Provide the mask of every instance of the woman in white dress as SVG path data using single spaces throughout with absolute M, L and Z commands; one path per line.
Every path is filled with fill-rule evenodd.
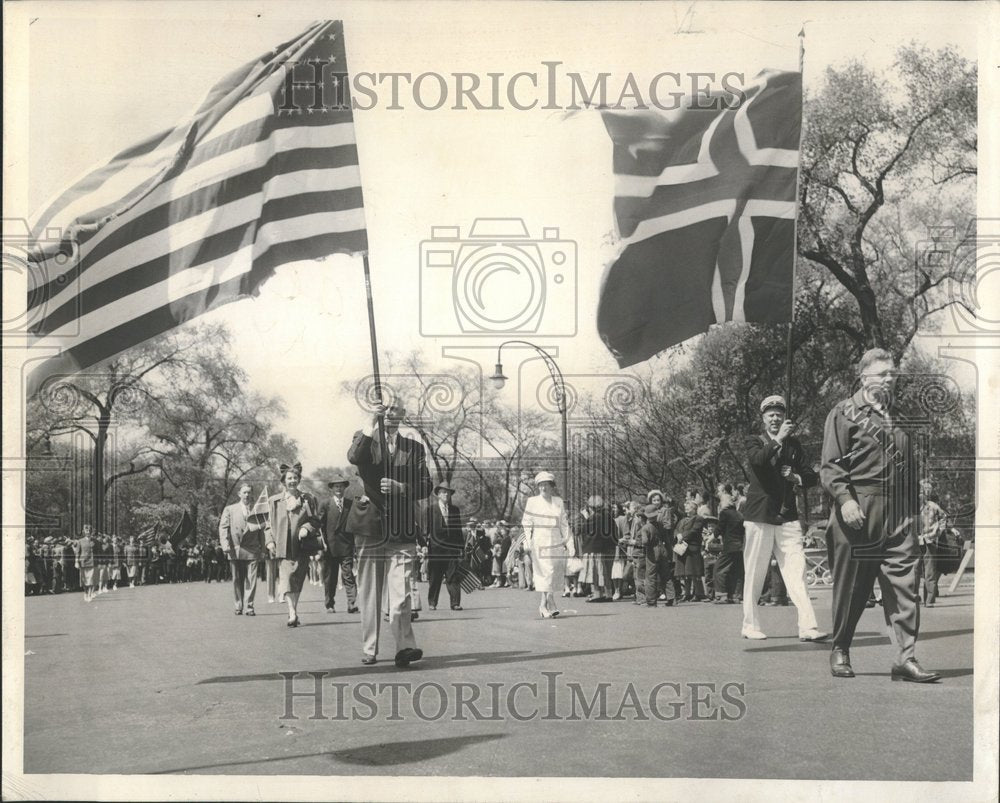
M 562 582 L 565 572 L 566 557 L 575 557 L 575 546 L 563 500 L 554 494 L 555 479 L 552 473 L 544 471 L 537 473 L 534 481 L 539 491 L 538 495 L 529 498 L 525 506 L 522 525 L 525 536 L 525 546 L 531 556 L 535 589 L 541 593 L 539 612 L 544 619 L 558 616 L 553 594 L 555 584 Z

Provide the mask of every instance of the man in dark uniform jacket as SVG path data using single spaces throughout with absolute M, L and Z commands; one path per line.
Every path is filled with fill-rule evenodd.
M 402 669 L 424 655 L 416 646 L 411 624 L 411 575 L 418 533 L 417 506 L 430 495 L 433 485 L 426 465 L 425 450 L 419 442 L 398 434 L 405 412 L 403 406 L 397 402 L 388 408 L 381 408 L 366 427 L 356 432 L 348 453 L 348 461 L 357 467 L 370 505 L 368 518 L 381 517 L 382 526 L 369 527 L 370 532 L 364 534 L 354 533 L 357 553 L 357 580 L 363 630 L 363 663 L 372 664 L 376 660 L 382 612 L 383 587 L 387 584 L 390 621 L 396 647 L 395 664 Z M 384 415 L 387 455 L 383 455 L 377 434 L 373 437 L 380 415 Z M 355 502 L 352 520 L 364 509 Z
M 714 572 L 715 602 L 719 604 L 731 604 L 735 602 L 734 593 L 744 574 L 743 551 L 745 537 L 744 530 L 744 517 L 735 509 L 735 499 L 730 495 L 725 494 L 720 497 L 719 530 L 722 544 Z
M 827 532 L 832 551 L 834 635 L 830 662 L 833 677 L 854 677 L 849 652 L 855 631 L 877 577 L 881 587 L 884 615 L 894 631 L 899 653 L 891 671 L 891 679 L 925 683 L 940 680 L 940 674 L 924 670 L 914 658 L 919 625 L 917 582 L 919 506 L 919 468 L 910 434 L 900 426 L 899 414 L 894 405 L 897 370 L 891 353 L 873 348 L 863 355 L 859 364 L 861 388 L 854 396 L 837 404 L 829 414 L 825 425 L 821 473 L 822 485 L 835 501 Z
M 816 485 L 817 477 L 806 461 L 801 443 L 792 435 L 796 425 L 786 417 L 786 401 L 778 394 L 764 399 L 760 407 L 765 432 L 751 440 L 747 450 L 751 473 L 751 481 L 746 504 L 743 510 L 745 536 L 744 555 L 745 583 L 743 609 L 742 638 L 764 639 L 756 606 L 773 554 L 798 614 L 799 641 L 816 642 L 828 638 L 830 634 L 819 631 L 805 582 L 806 562 L 796 503 L 796 489 Z
M 460 508 L 451 502 L 454 489 L 445 482 L 439 482 L 434 489 L 435 497 L 428 502 L 426 512 L 428 571 L 428 603 L 431 611 L 437 608 L 442 581 L 446 585 L 452 610 L 462 610 L 459 566 L 463 556 L 465 537 L 462 529 Z
M 357 613 L 357 587 L 353 569 L 355 550 L 354 537 L 345 530 L 352 503 L 350 499 L 344 497 L 350 482 L 348 477 L 338 474 L 327 484 L 332 493 L 332 498 L 321 507 L 320 518 L 324 536 L 325 548 L 321 556 L 321 573 L 323 582 L 326 610 L 331 613 L 335 612 L 335 595 L 338 583 L 338 577 L 342 579 L 348 603 L 348 613 Z

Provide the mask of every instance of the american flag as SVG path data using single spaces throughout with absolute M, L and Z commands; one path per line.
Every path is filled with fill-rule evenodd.
M 467 562 L 463 561 L 458 564 L 457 571 L 459 578 L 460 587 L 465 593 L 469 594 L 484 588 L 481 578 L 470 566 Z
M 254 295 L 280 264 L 368 250 L 353 116 L 347 96 L 347 66 L 341 21 L 313 23 L 303 34 L 232 72 L 215 85 L 189 119 L 124 151 L 77 182 L 40 213 L 30 224 L 34 243 L 27 257 L 36 277 L 28 296 L 28 313 L 33 321 L 30 343 L 55 355 L 39 363 L 29 378 L 29 396 L 46 378 L 83 369 L 223 304 Z
M 601 111 L 612 141 L 616 192 L 614 208 L 623 250 L 605 275 L 598 310 L 598 331 L 622 368 L 632 365 L 725 321 L 772 323 L 791 321 L 794 235 L 802 98 L 801 73 L 766 71 L 744 89 L 746 97 L 737 108 L 685 108 L 670 116 L 652 111 Z
M 158 544 L 159 540 L 157 535 L 158 525 L 154 524 L 154 525 L 142 531 L 137 537 L 137 541 L 143 546 L 149 547 Z

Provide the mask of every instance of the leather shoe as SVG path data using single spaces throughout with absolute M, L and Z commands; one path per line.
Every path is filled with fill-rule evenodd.
M 349 607 L 346 613 L 353 614 L 359 613 L 359 608 L 356 606 L 352 607 Z
M 415 611 L 412 611 L 410 616 L 411 620 L 411 622 L 413 621 L 417 621 L 419 618 L 419 613 Z
M 376 663 L 376 656 L 372 655 L 364 655 L 362 658 L 362 664 L 369 665 Z
M 423 656 L 423 652 L 418 648 L 405 648 L 397 653 L 395 657 L 395 665 L 399 668 L 404 668 L 408 667 L 410 663 L 420 660 Z
M 462 611 L 463 607 L 460 605 L 452 605 L 450 610 L 458 611 Z
M 893 665 L 891 672 L 891 677 L 892 681 L 905 681 L 919 683 L 931 683 L 942 679 L 939 673 L 924 670 L 915 659 L 909 659 L 901 665 Z
M 834 648 L 831 653 L 830 660 L 831 673 L 833 677 L 846 678 L 854 678 L 855 674 L 851 666 L 849 652 L 840 648 Z

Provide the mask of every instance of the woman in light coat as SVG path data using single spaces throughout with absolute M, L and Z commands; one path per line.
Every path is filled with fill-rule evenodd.
M 539 612 L 543 619 L 559 615 L 554 599 L 554 585 L 561 582 L 565 573 L 566 558 L 576 556 L 573 534 L 570 528 L 563 500 L 554 494 L 555 479 L 552 473 L 544 471 L 537 473 L 534 481 L 539 494 L 529 498 L 525 506 L 522 525 L 525 536 L 525 545 L 531 556 L 534 586 L 541 594 Z

